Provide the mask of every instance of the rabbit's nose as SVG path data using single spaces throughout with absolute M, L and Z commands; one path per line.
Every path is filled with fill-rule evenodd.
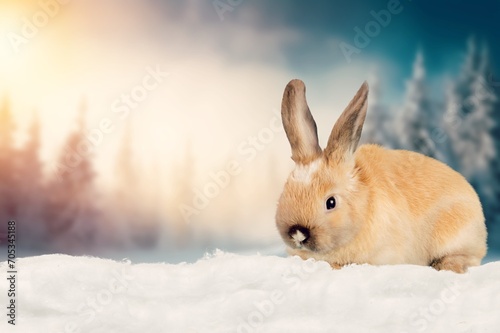
M 308 228 L 298 225 L 293 225 L 289 230 L 288 234 L 295 243 L 296 247 L 300 248 L 308 240 L 310 236 L 310 232 Z

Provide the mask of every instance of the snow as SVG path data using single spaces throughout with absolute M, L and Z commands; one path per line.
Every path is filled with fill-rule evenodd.
M 472 268 L 464 275 L 413 265 L 386 266 L 352 265 L 339 270 L 332 270 L 327 263 L 293 257 L 284 258 L 275 256 L 252 255 L 244 256 L 219 251 L 192 264 L 134 263 L 89 257 L 76 257 L 65 255 L 48 255 L 18 259 L 18 315 L 16 329 L 6 323 L 5 316 L 0 325 L 0 332 L 286 332 L 497 332 L 500 325 L 500 262 L 492 262 Z M 0 283 L 0 300 L 6 305 L 6 283 Z M 6 262 L 1 262 L 0 269 L 6 272 Z

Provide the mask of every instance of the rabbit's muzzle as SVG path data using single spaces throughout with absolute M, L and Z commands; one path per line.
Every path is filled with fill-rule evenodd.
M 301 248 L 307 246 L 308 244 L 311 240 L 311 236 L 309 228 L 304 227 L 300 225 L 295 225 L 289 228 L 288 234 L 291 240 L 295 245 L 296 248 Z

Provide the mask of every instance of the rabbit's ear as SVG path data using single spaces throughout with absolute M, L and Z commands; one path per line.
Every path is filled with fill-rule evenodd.
M 366 80 L 361 86 L 356 94 L 339 118 L 335 124 L 330 135 L 327 146 L 325 150 L 325 157 L 330 158 L 333 156 L 340 158 L 344 158 L 354 154 L 358 145 L 366 115 L 367 107 L 367 100 L 369 88 Z
M 281 112 L 283 125 L 292 149 L 292 158 L 296 163 L 307 164 L 319 157 L 323 153 L 318 143 L 317 128 L 306 101 L 305 92 L 305 86 L 303 82 L 295 79 L 289 82 L 285 89 L 282 101 L 282 107 Z

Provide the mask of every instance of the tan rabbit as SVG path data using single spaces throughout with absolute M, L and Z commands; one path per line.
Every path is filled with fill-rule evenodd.
M 286 183 L 278 204 L 276 219 L 277 227 L 291 254 L 326 261 L 335 268 L 351 263 L 364 264 L 406 264 L 429 265 L 438 270 L 444 269 L 462 273 L 470 266 L 479 265 L 486 252 L 486 229 L 481 204 L 475 191 L 462 176 L 443 163 L 415 152 L 400 150 L 389 150 L 379 146 L 370 144 L 357 147 L 366 115 L 368 90 L 367 82 L 363 84 L 334 126 L 324 150 L 319 147 L 316 125 L 306 102 L 304 82 L 293 79 L 285 88 L 282 104 L 282 121 L 292 149 L 292 158 L 296 165 Z

